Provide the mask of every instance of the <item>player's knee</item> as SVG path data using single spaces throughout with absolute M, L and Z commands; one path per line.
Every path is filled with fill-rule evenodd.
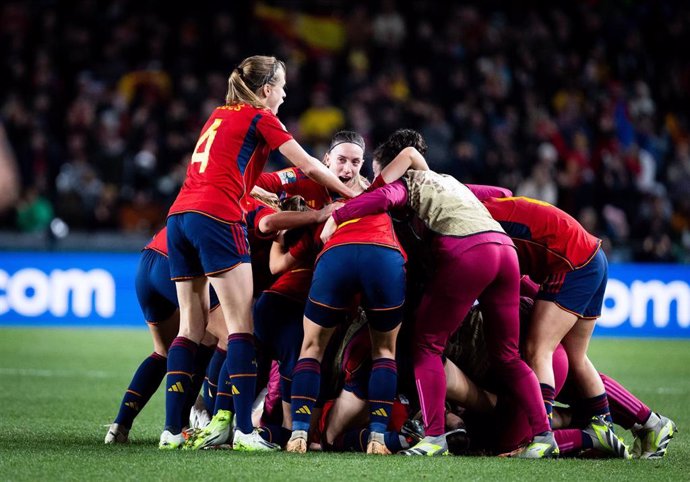
M 553 355 L 553 351 L 550 347 L 528 340 L 525 346 L 525 358 L 527 363 L 532 367 L 544 363 L 550 363 Z

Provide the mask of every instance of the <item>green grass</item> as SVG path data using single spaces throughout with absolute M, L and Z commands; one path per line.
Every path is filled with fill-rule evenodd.
M 617 378 L 654 409 L 674 419 L 681 432 L 672 442 L 667 458 L 661 461 L 583 460 L 531 461 L 492 458 L 454 457 L 431 459 L 392 457 L 367 457 L 357 454 L 308 454 L 304 456 L 292 456 L 284 453 L 256 455 L 223 451 L 186 452 L 159 452 L 156 447 L 164 416 L 162 390 L 157 394 L 137 420 L 131 434 L 132 444 L 125 446 L 104 446 L 105 427 L 116 413 L 120 399 L 136 366 L 152 349 L 148 334 L 143 331 L 0 329 L 0 480 L 96 480 L 325 480 L 329 481 L 362 479 L 403 481 L 420 479 L 437 481 L 449 479 L 468 480 L 553 480 L 688 480 L 690 476 L 690 443 L 687 435 L 690 424 L 690 341 L 651 341 L 595 339 L 589 354 L 599 369 Z M 631 435 L 625 432 L 626 441 L 631 443 Z

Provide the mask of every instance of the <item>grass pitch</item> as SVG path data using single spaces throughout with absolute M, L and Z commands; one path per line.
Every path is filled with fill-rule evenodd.
M 164 399 L 162 389 L 157 393 L 136 421 L 130 436 L 132 443 L 125 446 L 104 446 L 103 441 L 107 425 L 114 418 L 122 395 L 136 367 L 152 350 L 148 332 L 130 330 L 0 329 L 0 480 L 326 480 L 330 482 L 341 480 L 507 480 L 690 480 L 690 342 L 607 339 L 594 339 L 589 355 L 600 370 L 615 377 L 653 409 L 673 418 L 681 431 L 671 442 L 668 457 L 662 461 L 582 460 L 554 460 L 532 461 L 476 457 L 413 458 L 395 457 L 368 457 L 358 454 L 308 454 L 302 457 L 285 454 L 247 454 L 228 451 L 162 452 L 156 448 L 164 417 Z M 628 443 L 632 441 L 630 434 L 619 429 Z

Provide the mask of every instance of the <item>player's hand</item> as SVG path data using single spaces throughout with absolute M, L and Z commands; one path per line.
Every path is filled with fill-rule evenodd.
M 264 200 L 278 204 L 280 203 L 280 199 L 279 199 L 277 194 L 267 191 L 263 189 L 258 186 L 253 186 L 251 194 L 260 198 L 259 199 L 263 198 Z
M 338 201 L 327 205 L 318 211 L 318 223 L 326 221 L 329 216 L 336 210 L 345 205 L 343 202 Z
M 324 244 L 330 239 L 338 227 L 333 217 L 329 216 L 327 220 L 321 233 L 320 238 Z

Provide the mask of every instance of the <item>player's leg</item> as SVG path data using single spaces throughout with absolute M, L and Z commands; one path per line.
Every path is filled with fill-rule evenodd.
M 196 228 L 194 223 L 205 216 L 188 214 L 169 216 L 167 226 L 168 257 L 170 265 L 170 278 L 174 280 L 180 315 L 180 326 L 177 336 L 173 341 L 168 353 L 166 388 L 166 423 L 159 445 L 160 449 L 172 449 L 181 447 L 184 442 L 184 438 L 181 432 L 185 423 L 184 404 L 192 379 L 194 368 L 194 360 L 199 343 L 204 335 L 208 317 L 209 303 L 208 282 L 206 278 L 196 245 L 190 241 L 190 233 L 197 237 L 202 236 L 203 230 Z
M 451 245 L 450 249 L 438 250 L 434 276 L 428 285 L 418 308 L 415 322 L 413 354 L 415 380 L 422 410 L 426 436 L 422 441 L 403 453 L 407 455 L 445 455 L 449 453 L 445 430 L 445 414 L 446 380 L 443 362 L 441 357 L 451 334 L 457 330 L 475 300 L 483 288 L 493 276 L 466 257 L 467 251 L 462 251 L 458 256 Z
M 295 453 L 305 453 L 307 448 L 307 438 L 311 424 L 315 404 L 318 397 L 321 380 L 321 363 L 327 345 L 334 332 L 335 328 L 343 314 L 342 312 L 335 312 L 328 318 L 324 315 L 319 316 L 319 322 L 334 326 L 325 327 L 312 321 L 305 315 L 303 322 L 304 336 L 299 359 L 295 366 L 292 376 L 291 406 L 292 422 L 292 435 L 287 445 L 287 451 Z
M 538 378 L 547 415 L 552 418 L 553 405 L 555 397 L 555 378 L 553 370 L 553 353 L 563 338 L 577 321 L 577 316 L 558 307 L 554 302 L 543 300 L 536 300 L 534 306 L 525 344 L 526 360 Z
M 484 330 L 488 353 L 496 377 L 501 381 L 501 385 L 525 411 L 532 431 L 533 441 L 517 456 L 521 457 L 536 458 L 554 456 L 558 454 L 558 448 L 551 432 L 546 412 L 540 394 L 539 383 L 534 373 L 520 357 L 519 350 L 519 267 L 516 253 L 511 245 L 487 244 L 472 249 L 473 254 L 481 256 L 483 269 L 495 274 L 481 294 L 479 300 L 484 318 Z
M 136 294 L 145 319 L 151 333 L 155 351 L 142 362 L 133 377 L 121 403 L 118 415 L 106 434 L 105 444 L 127 442 L 129 430 L 135 418 L 157 389 L 166 373 L 168 349 L 179 328 L 179 316 L 174 284 L 169 277 L 169 264 L 166 257 L 153 250 L 143 250 L 135 279 Z
M 402 320 L 405 299 L 406 281 L 403 256 L 396 250 L 375 246 L 360 246 L 358 260 L 361 264 L 359 271 L 363 295 L 363 302 L 370 328 L 372 365 L 368 383 L 370 439 L 367 448 L 367 454 L 390 454 L 384 439 L 397 390 L 396 342 Z
M 311 423 L 314 406 L 318 397 L 321 380 L 321 361 L 327 345 L 337 325 L 342 324 L 345 320 L 347 308 L 359 286 L 355 264 L 358 246 L 354 245 L 345 245 L 332 248 L 323 254 L 316 265 L 305 310 L 303 322 L 304 336 L 298 361 L 293 371 L 291 397 L 292 427 L 293 433 L 287 447 L 288 452 L 305 453 L 307 446 L 307 437 Z
M 240 450 L 278 450 L 277 446 L 264 441 L 253 427 L 251 418 L 252 408 L 256 392 L 257 365 L 253 331 L 253 324 L 251 311 L 253 287 L 251 265 L 247 263 L 241 263 L 232 269 L 213 276 L 210 279 L 221 305 L 229 335 L 228 336 L 226 365 L 231 388 L 236 420 L 236 430 L 233 441 L 233 448 Z M 219 385 L 224 382 L 219 379 Z
M 147 403 L 158 388 L 166 374 L 167 362 L 167 351 L 178 329 L 179 314 L 176 309 L 169 319 L 159 324 L 147 323 L 152 336 L 154 347 L 154 352 L 140 364 L 134 375 L 122 400 L 118 414 L 105 437 L 105 444 L 123 443 L 128 441 L 128 435 L 134 420 Z
M 213 299 L 216 293 L 211 293 L 211 308 L 207 330 L 217 338 L 218 342 L 212 357 L 209 363 L 203 385 L 203 395 L 206 408 L 209 414 L 215 413 L 215 404 L 218 388 L 218 379 L 221 368 L 227 357 L 227 329 L 219 303 L 214 308 Z
M 610 376 L 600 373 L 610 405 L 613 421 L 624 428 L 632 431 L 635 437 L 632 453 L 633 457 L 651 459 L 664 457 L 669 443 L 677 431 L 675 423 L 667 417 L 654 412 L 643 402 L 630 392 L 621 384 Z

